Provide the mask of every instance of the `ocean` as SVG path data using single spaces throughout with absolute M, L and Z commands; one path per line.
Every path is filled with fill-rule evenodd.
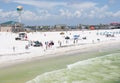
M 35 78 L 31 80 L 26 82 L 27 83 L 120 83 L 120 53 L 112 53 L 114 54 L 105 55 L 103 56 L 90 59 L 77 62 L 73 64 L 68 65 L 67 68 L 54 71 L 44 73 L 44 74 L 39 75 Z

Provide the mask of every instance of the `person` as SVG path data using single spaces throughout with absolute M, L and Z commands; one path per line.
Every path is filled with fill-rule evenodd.
M 13 46 L 13 52 L 15 52 L 15 46 Z
M 29 46 L 32 46 L 33 44 L 32 40 L 31 42 L 30 40 L 28 43 Z
M 74 45 L 76 43 L 76 39 L 74 39 L 73 42 Z
M 93 45 L 94 44 L 94 40 L 92 40 Z
M 48 47 L 48 41 L 45 42 L 46 50 Z
M 46 34 L 43 35 L 46 36 Z
M 60 48 L 62 46 L 62 42 L 60 40 Z
M 48 47 L 52 47 L 54 44 L 53 40 L 52 42 L 51 40 L 48 45 Z
M 25 49 L 28 49 L 28 45 L 27 46 L 26 44 Z
M 62 42 L 60 41 L 58 41 L 59 46 L 61 47 L 62 46 Z
M 25 36 L 25 40 L 29 39 L 28 38 L 26 34 Z

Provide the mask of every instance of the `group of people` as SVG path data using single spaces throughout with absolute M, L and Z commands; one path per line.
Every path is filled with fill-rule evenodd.
M 47 40 L 45 43 L 46 49 L 51 48 L 54 44 L 54 42 L 52 41 L 48 42 Z

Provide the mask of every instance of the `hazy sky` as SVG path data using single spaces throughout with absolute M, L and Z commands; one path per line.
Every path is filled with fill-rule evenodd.
M 120 0 L 0 0 L 0 23 L 7 21 L 13 20 L 14 21 L 18 21 L 18 12 L 16 11 L 16 7 L 20 5 L 21 6 L 23 6 L 23 11 L 21 12 L 22 18 L 22 22 L 26 25 L 46 25 L 63 24 L 73 25 L 80 24 L 96 24 L 105 23 L 116 22 L 120 22 Z

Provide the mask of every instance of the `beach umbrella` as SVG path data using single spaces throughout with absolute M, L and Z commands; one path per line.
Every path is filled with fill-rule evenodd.
M 74 37 L 79 37 L 79 35 L 74 35 Z
M 60 35 L 64 35 L 66 33 L 62 32 L 61 31 Z
M 75 38 L 73 39 L 77 39 L 81 36 L 77 35 L 72 36 Z

